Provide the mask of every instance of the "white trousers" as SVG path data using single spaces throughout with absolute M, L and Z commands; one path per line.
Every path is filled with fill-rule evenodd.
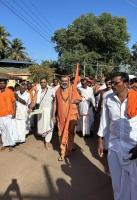
M 16 135 L 15 122 L 13 118 L 12 120 L 12 116 L 9 115 L 9 116 L 0 117 L 0 130 L 2 142 L 3 147 L 4 146 L 13 146 L 15 145 Z
M 108 163 L 112 180 L 112 183 L 114 195 L 114 199 L 117 200 L 137 200 L 137 159 L 136 159 L 132 161 L 128 161 L 128 163 L 127 164 L 123 164 L 121 161 L 120 154 L 121 153 L 110 150 L 108 152 Z

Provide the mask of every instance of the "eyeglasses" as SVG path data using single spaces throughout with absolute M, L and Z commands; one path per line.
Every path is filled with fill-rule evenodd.
M 39 82 L 42 83 L 47 83 L 45 82 Z
M 118 81 L 111 81 L 111 85 L 117 85 L 122 81 L 120 80 Z

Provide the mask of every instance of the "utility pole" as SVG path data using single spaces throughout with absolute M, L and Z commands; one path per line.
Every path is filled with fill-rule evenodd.
M 84 59 L 84 69 L 83 74 L 85 78 L 85 74 L 86 64 Z
M 98 59 L 97 61 L 97 66 L 96 64 L 97 68 L 96 69 L 96 73 L 95 77 L 97 80 L 98 74 Z

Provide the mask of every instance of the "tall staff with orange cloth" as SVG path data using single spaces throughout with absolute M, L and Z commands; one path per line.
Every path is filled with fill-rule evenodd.
M 53 114 L 54 122 L 55 120 L 55 115 L 56 115 L 58 130 L 59 137 L 60 141 L 60 156 L 59 161 L 60 161 L 64 160 L 65 156 L 66 156 L 70 155 L 74 147 L 74 139 L 77 122 L 78 118 L 78 114 L 77 105 L 81 100 L 81 98 L 77 90 L 77 84 L 79 76 L 78 77 L 79 64 L 77 64 L 76 67 L 76 73 L 74 83 L 72 86 L 70 83 L 70 81 L 68 76 L 65 76 L 61 77 L 61 82 L 60 86 L 57 91 L 55 97 L 56 97 L 54 103 Z

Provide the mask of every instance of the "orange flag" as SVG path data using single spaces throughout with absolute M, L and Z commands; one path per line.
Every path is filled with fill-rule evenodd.
M 68 131 L 70 119 L 72 111 L 72 105 L 74 104 L 71 103 L 70 104 L 67 117 L 66 122 L 62 136 L 62 144 L 65 144 L 68 138 Z M 74 82 L 72 90 L 71 99 L 70 103 L 71 102 L 76 98 L 75 97 L 75 92 L 77 89 L 77 85 L 79 78 L 79 63 L 77 63 L 76 66 L 76 70 Z

